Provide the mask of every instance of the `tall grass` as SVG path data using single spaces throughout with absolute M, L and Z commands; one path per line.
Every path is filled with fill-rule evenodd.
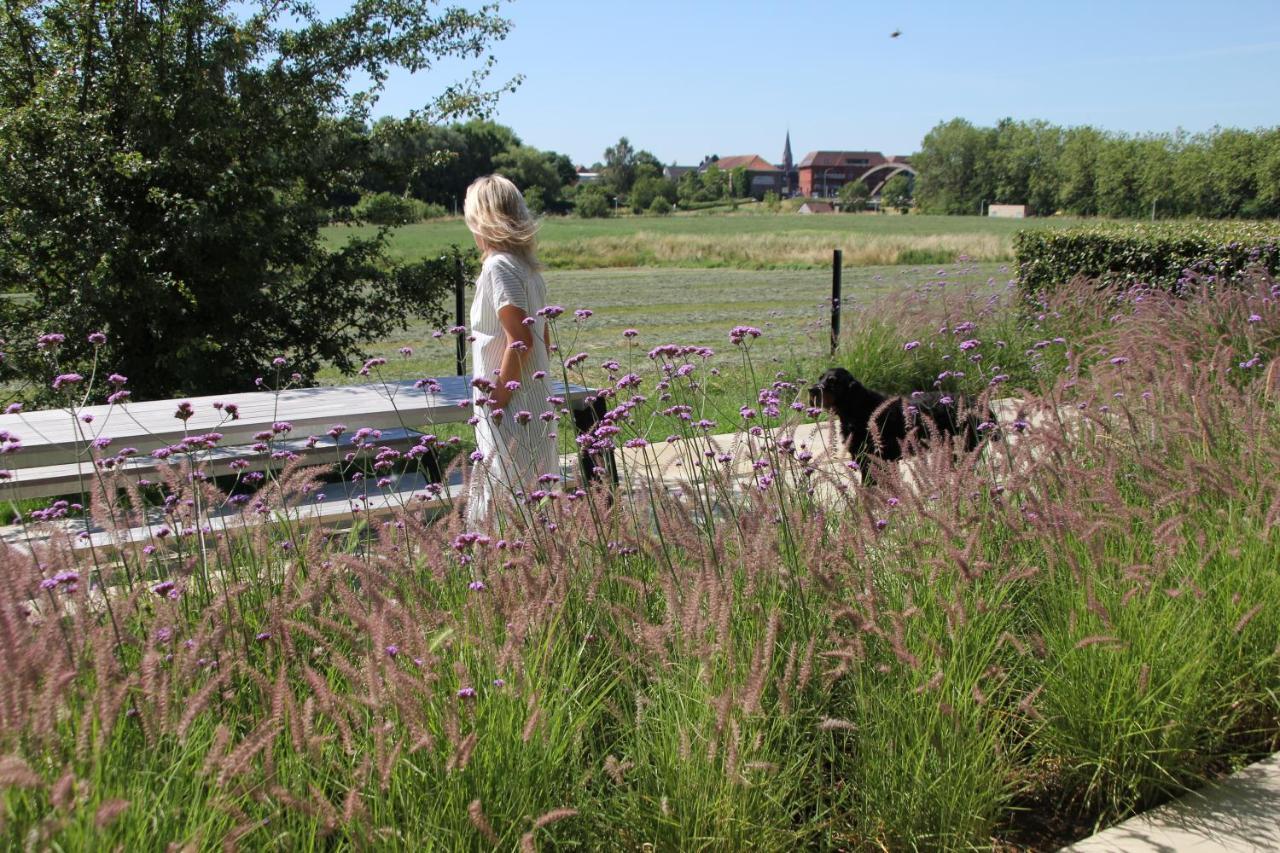
M 830 264 L 832 248 L 842 249 L 845 265 L 858 266 L 909 264 L 950 264 L 963 256 L 979 261 L 1005 261 L 1011 258 L 1009 240 L 994 234 L 912 234 L 886 235 L 813 233 L 739 234 L 662 234 L 641 230 L 628 235 L 600 236 L 547 243 L 541 257 L 551 268 L 668 267 L 729 267 L 747 269 L 793 268 L 820 268 Z
M 570 489 L 511 506 L 488 536 L 465 535 L 456 511 L 435 519 L 408 512 L 341 535 L 259 523 L 239 535 L 172 536 L 108 553 L 73 549 L 75 530 L 0 551 L 0 840 L 10 848 L 374 848 L 971 849 L 1022 836 L 1021 806 L 1045 801 L 1090 823 L 1105 823 L 1186 788 L 1224 766 L 1275 748 L 1280 727 L 1280 436 L 1275 358 L 1280 319 L 1275 282 L 1259 276 L 1250 291 L 1204 292 L 1189 300 L 1068 288 L 1030 310 L 1009 301 L 1005 286 L 969 292 L 927 285 L 887 313 L 854 311 L 839 359 L 876 386 L 906 391 L 940 382 L 986 400 L 1018 385 L 1024 396 L 1003 440 L 968 458 L 937 446 L 862 488 L 840 459 L 823 462 L 801 428 L 813 413 L 791 408 L 809 367 L 798 363 L 777 376 L 754 361 L 748 330 L 724 357 L 673 348 L 634 352 L 609 377 L 612 426 L 588 439 L 601 445 L 629 442 L 622 490 Z M 168 479 L 175 530 L 199 526 L 198 509 L 220 499 L 183 461 Z M 698 417 L 745 432 L 748 474 L 717 456 Z M 256 497 L 283 510 L 313 479 L 294 464 L 269 478 Z M 102 488 L 94 512 L 102 522 L 135 523 L 139 507 Z M 666 447 L 691 475 L 677 492 L 646 473 Z M 730 392 L 708 393 L 712 382 L 748 390 L 729 411 Z M 660 410 L 687 404 L 689 419 Z

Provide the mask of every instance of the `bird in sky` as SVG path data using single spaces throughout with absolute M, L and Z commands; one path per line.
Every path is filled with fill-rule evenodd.
M 901 29 L 896 29 L 891 33 L 890 37 L 895 39 L 899 37 L 902 33 Z

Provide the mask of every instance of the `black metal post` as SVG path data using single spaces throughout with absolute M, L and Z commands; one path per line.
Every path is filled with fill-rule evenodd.
M 455 294 L 455 322 L 457 326 L 465 326 L 464 307 L 465 273 L 464 259 L 459 254 L 456 259 Z M 463 377 L 466 373 L 466 346 L 465 335 L 459 334 L 456 338 L 456 375 Z
M 832 282 L 831 332 L 830 334 L 831 354 L 834 355 L 838 347 L 840 332 L 840 321 L 842 290 L 842 249 L 834 249 L 833 254 Z

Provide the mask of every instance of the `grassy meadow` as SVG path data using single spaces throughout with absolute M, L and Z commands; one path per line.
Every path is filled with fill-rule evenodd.
M 630 348 L 621 333 L 631 327 L 642 332 L 636 341 L 646 349 L 662 343 L 696 344 L 720 349 L 728 345 L 727 331 L 735 325 L 754 325 L 770 332 L 757 343 L 757 353 L 768 363 L 787 367 L 824 356 L 829 350 L 831 275 L 829 269 L 799 270 L 680 269 L 644 268 L 632 269 L 548 270 L 544 275 L 552 301 L 571 311 L 587 308 L 594 313 L 588 322 L 562 324 L 564 355 L 587 351 L 593 365 L 610 358 L 623 358 Z M 905 302 L 916 289 L 929 286 L 960 290 L 1008 281 L 1010 266 L 996 263 L 956 265 L 863 267 L 844 270 L 842 286 L 845 313 L 893 303 L 893 294 L 900 294 Z M 454 373 L 454 338 L 433 338 L 440 329 L 420 323 L 370 348 L 372 355 L 388 358 L 387 374 L 401 379 Z M 353 380 L 331 370 L 321 376 L 324 382 L 341 383 Z M 414 352 L 406 359 L 400 352 L 406 346 Z
M 696 268 L 799 269 L 830 267 L 832 249 L 842 248 L 846 266 L 953 263 L 963 257 L 976 261 L 1009 261 L 1014 232 L 1025 227 L 1061 227 L 1079 221 L 1063 219 L 1025 221 L 976 217 L 879 214 L 802 215 L 787 213 L 694 214 L 659 217 L 624 216 L 605 219 L 546 217 L 540 235 L 540 255 L 551 269 L 578 269 L 651 266 Z M 452 244 L 471 245 L 471 237 L 462 220 L 455 217 L 395 228 L 390 235 L 390 252 L 399 258 L 412 259 L 438 253 Z M 327 228 L 324 234 L 331 245 L 338 245 L 351 234 L 372 235 L 376 227 L 338 225 Z

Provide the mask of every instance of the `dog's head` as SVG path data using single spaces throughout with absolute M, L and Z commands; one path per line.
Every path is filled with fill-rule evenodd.
M 847 370 L 841 367 L 834 367 L 825 371 L 809 389 L 810 406 L 830 411 L 836 410 L 839 400 L 846 400 L 861 387 L 861 383 Z

